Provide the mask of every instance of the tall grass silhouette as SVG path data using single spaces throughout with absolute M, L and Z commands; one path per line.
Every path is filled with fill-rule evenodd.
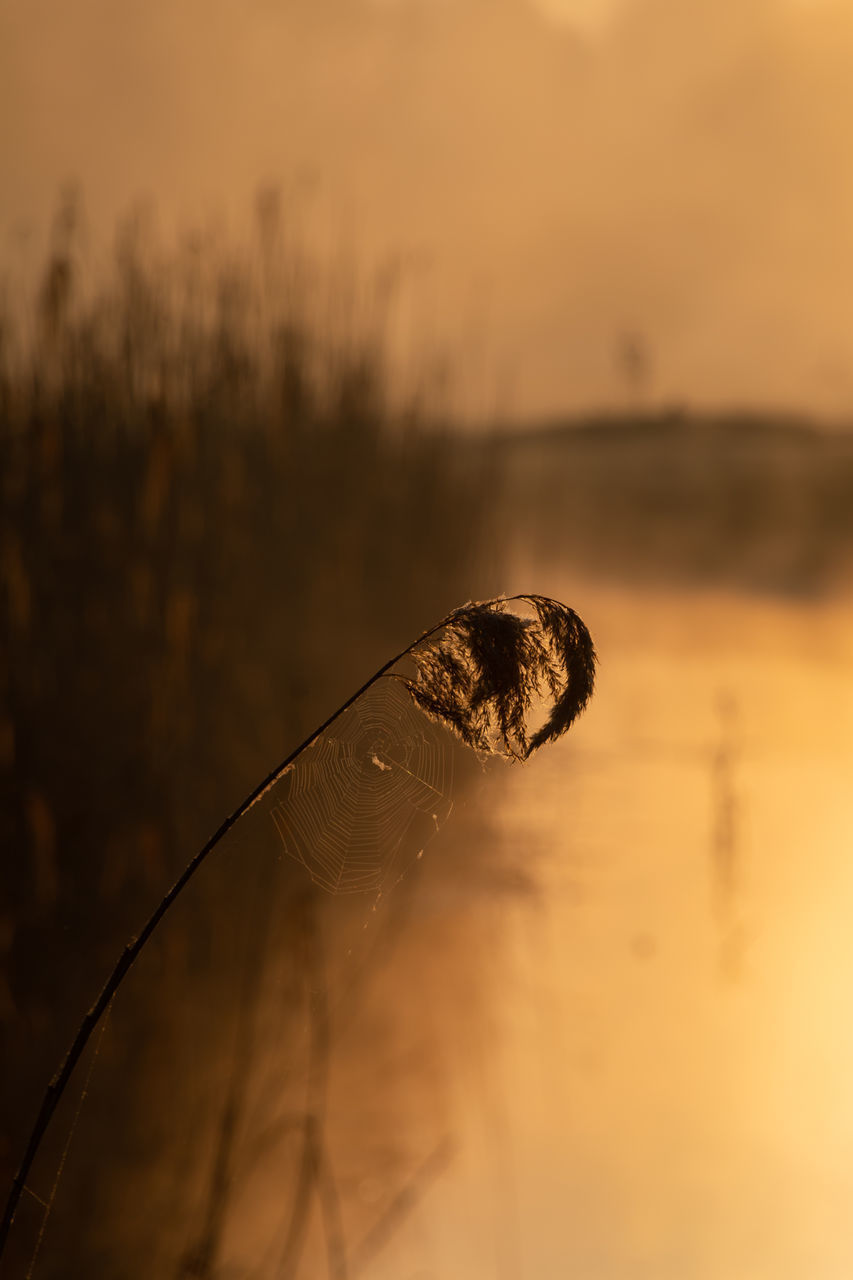
M 10 1191 L 0 1229 L 0 1259 L 35 1155 L 79 1059 L 126 976 L 164 916 L 223 838 L 259 803 L 307 749 L 382 678 L 399 680 L 425 714 L 442 722 L 470 747 L 522 760 L 566 732 L 586 706 L 593 692 L 596 657 L 589 631 L 574 611 L 544 596 L 514 596 L 511 602 L 529 605 L 532 617 L 511 611 L 503 598 L 462 606 L 452 612 L 389 660 L 250 792 L 195 855 L 136 936 L 124 950 L 97 999 L 83 1019 L 64 1061 L 49 1085 Z M 537 699 L 547 700 L 547 711 L 542 724 L 531 733 L 527 720 Z M 394 670 L 408 659 L 415 667 L 413 676 Z M 375 760 L 381 769 L 394 767 Z
M 283 214 L 266 204 L 256 240 L 238 246 L 195 233 L 165 244 L 131 218 L 117 233 L 113 258 L 96 277 L 90 272 L 80 211 L 65 200 L 31 307 L 0 304 L 0 845 L 16 853 L 4 863 L 0 916 L 0 1186 L 11 1180 L 44 1083 L 122 946 L 219 819 L 280 754 L 281 742 L 299 742 L 376 661 L 458 600 L 499 590 L 495 503 L 482 469 L 468 467 L 432 407 L 426 383 L 402 399 L 389 384 L 379 303 L 361 324 L 360 302 L 338 308 L 334 273 L 292 255 Z M 190 985 L 198 999 L 240 999 L 223 957 L 252 944 L 250 912 L 230 916 L 231 863 L 186 898 L 181 920 L 149 951 L 149 965 L 166 949 L 174 991 Z M 165 1014 L 156 981 L 143 987 L 122 1030 L 124 1096 L 131 1092 L 144 1150 L 120 1153 L 134 1169 L 156 1160 L 155 1130 L 168 1110 L 167 1084 L 144 1058 L 148 1020 Z M 89 1242 L 100 1230 L 83 1191 L 88 1184 L 107 1195 L 111 1181 L 100 1166 L 76 1184 L 68 1173 L 50 1231 L 59 1248 L 74 1199 L 73 1239 Z M 228 1016 L 200 1027 L 212 1073 L 228 1059 L 231 1024 Z M 89 1150 L 110 1143 L 110 1120 L 88 1102 Z M 498 853 L 487 862 L 472 848 L 466 862 L 472 876 L 508 876 Z M 186 1012 L 168 991 L 166 1020 Z M 285 892 L 293 892 L 301 873 L 294 862 Z
M 97 279 L 90 274 L 81 209 L 64 197 L 32 307 L 0 310 L 0 820 L 0 844 L 21 853 L 7 864 L 0 914 L 0 1186 L 13 1180 L 45 1082 L 125 941 L 183 873 L 184 858 L 277 756 L 282 741 L 299 742 L 385 652 L 398 652 L 426 617 L 443 618 L 418 666 L 414 651 L 379 682 L 426 724 L 455 727 L 477 751 L 495 746 L 523 759 L 547 719 L 535 705 L 528 729 L 500 685 L 526 671 L 553 701 L 548 681 L 562 672 L 558 625 L 483 605 L 447 614 L 450 603 L 501 589 L 500 490 L 492 467 L 450 436 L 432 403 L 427 379 L 405 398 L 390 378 L 383 348 L 382 290 L 366 288 L 369 315 L 337 298 L 334 279 L 288 244 L 285 210 L 262 198 L 255 241 L 238 247 L 196 233 L 164 246 L 137 216 L 118 229 L 112 262 Z M 112 1012 L 83 1121 L 88 1140 L 76 1139 L 39 1266 L 47 1272 L 69 1242 L 96 1272 L 132 1268 L 147 1217 L 105 1210 L 126 1186 L 141 1205 L 174 1155 L 178 1132 L 193 1147 L 192 1176 L 157 1216 L 161 1258 L 186 1257 L 192 1275 L 213 1267 L 225 1218 L 239 1219 L 232 1187 L 258 1126 L 234 1139 L 247 1073 L 262 1088 L 306 1007 L 308 977 L 321 969 L 309 916 L 316 915 L 331 954 L 363 906 L 328 906 L 316 858 L 255 862 L 258 881 L 275 880 L 281 919 L 264 956 L 256 920 L 269 906 L 228 851 L 155 939 Z M 430 926 L 408 902 L 429 861 L 451 889 L 523 892 L 531 875 L 502 844 L 470 836 L 460 804 L 448 841 L 407 877 L 371 941 L 372 958 L 394 946 L 413 965 Z M 152 1026 L 160 1054 L 195 1037 L 204 1058 L 204 1114 L 180 1128 L 168 1072 L 148 1046 Z M 442 1146 L 382 1117 L 372 1123 L 393 1150 L 388 1186 L 408 1186 L 416 1168 L 437 1169 Z M 56 1149 L 88 1064 L 82 1059 L 54 1122 L 47 1128 L 29 1186 L 48 1198 Z M 385 1030 L 386 1041 L 337 1053 L 336 1070 L 349 1078 L 392 1048 L 405 1025 Z M 388 1227 L 350 1196 L 348 1234 L 371 1252 Z M 12 1273 L 41 1206 L 27 1194 L 2 1260 Z M 424 779 L 411 837 L 426 840 L 450 804 L 430 805 Z M 265 1001 L 287 965 L 281 1038 L 267 1037 Z M 424 1085 L 407 1067 L 382 1088 L 403 1112 Z M 375 892 L 386 864 L 353 874 L 353 860 L 333 882 Z M 330 1139 L 343 1160 L 374 1147 L 338 1127 Z M 381 979 L 365 964 L 350 980 L 367 1008 Z M 281 826 L 295 770 L 271 788 Z M 263 1025 L 252 1050 L 231 1047 L 252 1020 Z M 281 1152 L 286 1175 L 317 1146 L 306 1134 L 300 1156 Z M 110 1110 L 119 1089 L 127 1127 L 115 1138 Z M 251 975 L 268 960 L 273 975 L 259 993 Z M 304 1221 L 296 1214 L 292 1251 L 304 1246 Z M 242 1015 L 242 990 L 251 990 L 255 1013 Z M 463 847 L 451 867 L 444 850 L 457 839 Z M 249 846 L 259 822 L 228 846 Z M 301 756 L 301 773 L 329 737 Z M 298 1071 L 307 1050 L 300 1040 L 292 1053 Z M 148 977 L 167 964 L 168 986 Z M 269 847 L 271 817 L 258 805 Z M 273 1096 L 272 1114 L 295 1100 Z M 372 786 L 389 780 L 373 766 Z M 445 1053 L 440 1035 L 428 1052 Z

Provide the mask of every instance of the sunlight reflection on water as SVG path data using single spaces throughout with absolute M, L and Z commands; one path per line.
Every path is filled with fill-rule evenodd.
M 433 1236 L 435 1274 L 522 1277 L 776 1278 L 851 1275 L 853 1250 L 846 1219 L 853 1180 L 848 1158 L 853 1131 L 853 861 L 849 856 L 853 826 L 853 611 L 840 605 L 772 602 L 736 596 L 606 594 L 550 582 L 547 588 L 579 609 L 596 638 L 601 664 L 597 696 L 570 738 L 509 775 L 502 797 L 503 830 L 540 872 L 539 902 L 503 908 L 501 935 L 513 957 L 511 981 L 501 998 L 502 1049 L 461 1101 L 464 1157 L 434 1194 L 430 1217 L 447 1232 L 447 1253 Z M 720 880 L 721 839 L 731 867 Z

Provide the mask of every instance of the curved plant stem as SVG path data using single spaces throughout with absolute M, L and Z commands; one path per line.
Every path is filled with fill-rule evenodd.
M 120 985 L 163 917 L 211 853 L 230 831 L 278 781 L 297 757 L 319 737 L 360 697 L 394 666 L 401 661 L 420 643 L 446 625 L 447 618 L 438 623 L 386 663 L 279 764 L 224 821 L 193 858 L 153 912 L 137 937 L 127 944 L 97 998 L 83 1019 L 65 1058 L 48 1086 L 19 1167 L 12 1181 L 0 1227 L 0 1260 L 30 1170 L 45 1132 L 76 1066 L 93 1032 Z
M 564 731 L 573 718 L 584 706 L 592 688 L 592 671 L 595 659 L 589 634 L 577 616 L 555 602 L 540 596 L 518 595 L 456 608 L 387 662 L 280 763 L 223 822 L 194 857 L 160 902 L 140 932 L 124 949 L 98 997 L 83 1019 L 65 1058 L 48 1086 L 18 1170 L 13 1179 L 0 1225 L 0 1260 L 30 1170 L 45 1132 L 76 1066 L 93 1032 L 125 977 L 162 919 L 203 863 L 228 833 L 280 779 L 301 753 L 326 731 L 335 721 L 384 675 L 438 632 L 459 623 L 461 619 L 481 618 L 491 610 L 499 612 L 511 601 L 525 601 L 537 610 L 563 610 L 579 625 L 585 638 L 587 671 L 580 682 L 581 698 L 548 735 L 552 737 Z M 521 673 L 518 668 L 511 673 L 514 681 Z M 405 681 L 411 693 L 417 688 L 409 681 Z M 487 690 L 490 697 L 495 691 L 494 682 Z M 487 644 L 492 637 L 485 633 Z M 504 741 L 509 741 L 505 730 Z

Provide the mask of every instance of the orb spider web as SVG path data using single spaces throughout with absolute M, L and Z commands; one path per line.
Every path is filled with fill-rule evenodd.
M 276 786 L 276 801 L 270 813 L 286 853 L 304 866 L 314 883 L 333 894 L 377 892 L 385 885 L 404 845 L 417 854 L 452 812 L 452 753 L 448 734 L 420 711 L 396 678 L 382 678 L 337 719 L 331 729 L 303 751 Z

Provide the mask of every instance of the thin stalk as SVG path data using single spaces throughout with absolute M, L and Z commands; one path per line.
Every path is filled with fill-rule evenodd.
M 316 909 L 309 899 L 306 909 L 305 933 L 310 1022 L 306 1098 L 304 1117 L 303 1144 L 299 1175 L 292 1202 L 278 1274 L 282 1280 L 291 1280 L 296 1276 L 305 1246 L 313 1191 L 322 1192 L 321 1177 L 323 1166 L 324 1129 L 331 1050 L 331 1034 L 325 972 Z M 342 1238 L 336 1228 L 339 1224 L 333 1215 L 331 1236 L 327 1215 L 323 1212 L 331 1274 L 338 1280 L 342 1270 L 345 1278 L 346 1266 Z M 321 1194 L 321 1210 L 326 1209 Z
M 242 1119 L 255 1050 L 256 1014 L 252 998 L 263 972 L 271 924 L 272 896 L 267 876 L 255 886 L 259 899 L 252 918 L 260 920 L 260 926 L 252 935 L 238 995 L 238 1011 L 231 1068 L 225 1101 L 218 1129 L 215 1154 L 212 1164 L 203 1223 L 198 1242 L 183 1261 L 181 1275 L 192 1274 L 202 1280 L 207 1280 L 214 1272 L 232 1186 L 232 1164 L 234 1147 Z
M 231 830 L 281 778 L 292 763 L 374 684 L 421 643 L 448 623 L 449 615 L 387 662 L 280 763 L 271 772 L 222 823 L 194 857 L 160 902 L 138 935 L 125 947 L 99 995 L 85 1016 L 63 1061 L 48 1086 L 19 1167 L 13 1179 L 0 1225 L 0 1260 L 3 1252 L 28 1175 L 46 1130 L 77 1064 L 94 1030 L 125 977 L 162 919 L 210 854 Z
M 453 1146 L 449 1138 L 445 1137 L 426 1159 L 410 1180 L 394 1197 L 386 1210 L 355 1249 L 352 1261 L 352 1275 L 357 1276 L 388 1243 L 401 1223 L 419 1204 L 429 1185 L 447 1168 L 453 1155 Z

